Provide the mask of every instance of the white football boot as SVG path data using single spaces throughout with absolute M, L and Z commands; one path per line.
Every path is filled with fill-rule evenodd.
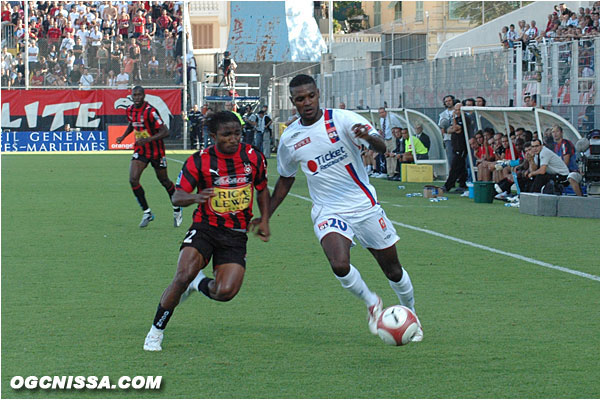
M 142 228 L 146 227 L 149 223 L 155 219 L 155 216 L 150 212 L 145 212 L 143 215 L 143 217 L 139 225 L 140 228 Z
M 144 347 L 143 347 L 145 351 L 161 351 L 162 349 L 161 345 L 163 340 L 164 335 L 163 330 L 156 329 L 153 325 L 147 335 L 144 343 Z
M 369 329 L 372 334 L 377 335 L 377 322 L 382 312 L 383 308 L 383 304 L 381 299 L 378 295 L 378 300 L 376 304 L 367 308 L 368 318 L 368 325 Z
M 174 222 L 174 227 L 178 227 L 182 224 L 183 218 L 183 214 L 182 209 L 180 206 L 179 211 L 175 211 L 173 212 Z

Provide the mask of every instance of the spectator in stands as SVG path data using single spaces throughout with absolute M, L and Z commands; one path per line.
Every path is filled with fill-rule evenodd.
M 151 48 L 152 40 L 150 36 L 143 30 L 141 34 L 137 37 L 137 42 L 140 48 L 141 62 L 143 66 L 148 65 L 151 53 Z
M 62 32 L 55 21 L 53 19 L 53 21 L 48 29 L 47 33 L 48 43 L 49 46 L 55 45 L 56 46 L 60 46 L 60 42 L 62 37 Z
M 72 52 L 75 58 L 74 63 L 74 65 L 83 65 L 85 64 L 84 57 L 84 46 L 82 45 L 82 41 L 80 37 L 77 37 Z
M 165 31 L 169 31 L 171 29 L 173 20 L 172 19 L 167 13 L 167 9 L 163 9 L 162 12 L 161 16 L 158 18 L 157 23 L 158 28 L 159 32 L 161 32 L 165 33 Z
M 346 106 L 344 102 L 340 102 L 339 105 L 339 107 L 337 108 L 342 109 L 346 109 Z
M 129 74 L 126 73 L 124 67 L 121 67 L 121 71 L 119 75 L 117 75 L 116 80 L 116 84 L 119 90 L 120 89 L 127 89 L 127 87 L 129 83 Z
M 44 75 L 43 77 L 42 72 L 40 69 L 36 68 L 33 76 L 32 76 L 30 80 L 30 84 L 33 86 L 43 86 L 44 84 Z
M 107 48 L 106 48 L 103 43 L 98 50 L 97 54 L 96 55 L 98 62 L 98 69 L 100 73 L 101 71 L 101 78 L 99 78 L 99 80 L 103 80 L 104 75 L 109 68 L 109 52 Z
M 118 32 L 120 36 L 121 35 L 124 40 L 128 38 L 129 37 L 128 30 L 129 32 L 130 19 L 129 15 L 124 11 L 122 11 L 117 21 Z
M 157 57 L 153 55 L 148 63 L 148 74 L 149 78 L 158 78 L 159 76 L 159 61 L 155 58 Z
M 132 19 L 132 23 L 134 28 L 134 31 L 132 35 L 133 38 L 137 38 L 143 33 L 145 21 L 142 10 L 138 10 L 136 14 Z
M 170 58 L 174 57 L 174 52 L 175 40 L 172 34 L 168 30 L 164 30 L 164 37 L 163 46 L 165 50 L 165 58 Z
M 146 21 L 144 26 L 145 30 L 145 31 L 152 40 L 154 40 L 157 30 L 157 25 L 150 14 L 149 13 L 146 17 Z
M 114 6 L 112 1 L 104 1 L 104 7 L 101 14 L 103 20 L 106 20 L 110 18 L 114 21 L 118 18 L 118 11 L 116 7 Z
M 102 26 L 102 34 L 105 35 L 109 35 L 107 36 L 112 37 L 114 36 L 116 31 L 117 31 L 117 26 L 116 22 L 113 18 L 112 16 L 108 16 L 107 19 L 103 19 Z
M 36 68 L 37 66 L 39 53 L 39 49 L 37 45 L 37 41 L 32 39 L 30 42 L 28 50 L 28 59 L 29 69 L 32 70 Z
M 224 76 L 224 82 L 227 87 L 233 87 L 235 84 L 235 72 L 237 65 L 229 51 L 225 51 L 222 59 L 219 63 L 218 68 L 223 72 Z M 177 50 L 177 44 L 176 47 Z
M 114 70 L 110 69 L 107 75 L 105 85 L 111 87 L 116 87 L 117 85 L 117 78 L 115 75 Z
M 142 80 L 141 73 L 141 50 L 134 37 L 131 37 L 128 49 L 128 55 L 131 60 L 133 60 L 133 68 L 132 73 L 134 82 L 138 82 Z
M 7 47 L 3 47 L 2 50 L 2 70 L 5 70 L 10 71 L 13 65 L 14 58 L 12 54 L 8 51 Z
M 515 26 L 516 25 L 512 24 L 509 26 L 509 30 L 507 33 L 507 40 L 509 48 L 513 48 L 514 47 L 514 43 L 518 41 L 519 37 L 516 31 L 515 30 Z
M 79 84 L 82 89 L 87 90 L 94 84 L 94 77 L 91 75 L 88 67 L 85 67 L 83 73 L 80 78 Z
M 504 48 L 508 48 L 510 47 L 508 39 L 508 35 L 509 29 L 507 26 L 504 26 L 499 34 L 499 38 Z

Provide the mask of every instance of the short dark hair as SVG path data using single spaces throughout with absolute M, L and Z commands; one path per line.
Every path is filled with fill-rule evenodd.
M 142 86 L 138 85 L 136 86 L 132 89 L 132 93 L 136 91 L 141 91 L 144 95 L 145 91 L 144 88 Z
M 209 131 L 217 135 L 217 128 L 222 124 L 231 122 L 235 122 L 241 125 L 240 121 L 236 114 L 230 111 L 222 111 L 214 113 L 209 119 L 208 124 Z
M 315 81 L 311 76 L 304 74 L 299 74 L 292 79 L 289 84 L 289 88 L 292 89 L 292 88 L 308 84 L 312 84 L 316 86 L 316 82 Z
M 481 96 L 477 96 L 476 99 L 481 99 L 484 107 L 485 105 L 486 107 L 486 100 L 485 98 Z
M 530 131 L 529 130 L 525 130 L 524 133 L 524 139 L 527 141 L 531 141 L 533 137 L 533 133 Z

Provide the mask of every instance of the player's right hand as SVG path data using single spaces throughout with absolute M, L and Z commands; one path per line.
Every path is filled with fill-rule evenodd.
M 214 192 L 214 188 L 210 187 L 212 188 L 207 188 L 203 189 L 200 193 L 197 194 L 197 203 L 203 203 L 207 201 L 216 195 Z

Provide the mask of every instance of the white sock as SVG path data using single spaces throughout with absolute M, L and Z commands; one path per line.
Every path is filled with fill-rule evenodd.
M 189 286 L 191 286 L 195 291 L 199 291 L 198 284 L 206 277 L 204 273 L 203 273 L 201 269 L 198 274 L 190 284 Z
M 154 326 L 154 323 L 151 327 L 150 332 L 154 335 L 158 335 L 163 333 L 164 331 L 164 329 L 159 329 Z
M 391 287 L 397 295 L 399 299 L 400 304 L 410 309 L 415 313 L 414 302 L 414 297 L 413 288 L 411 280 L 407 272 L 403 267 L 403 272 L 402 279 L 398 282 L 388 281 Z
M 151 213 L 151 209 L 149 208 L 143 211 L 145 213 Z
M 342 277 L 336 276 L 340 282 L 343 288 L 347 289 L 354 295 L 359 298 L 363 300 L 368 307 L 376 304 L 378 300 L 378 296 L 374 293 L 370 291 L 366 284 L 363 280 L 358 270 L 352 265 L 350 265 L 350 272 L 346 276 Z

